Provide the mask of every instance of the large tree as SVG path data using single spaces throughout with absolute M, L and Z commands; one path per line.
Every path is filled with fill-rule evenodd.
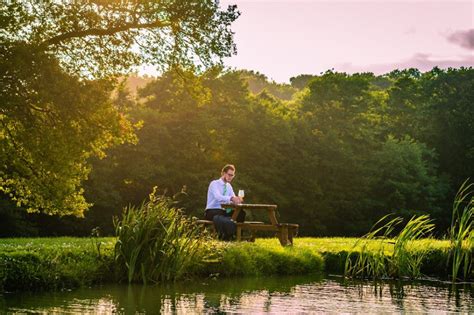
M 222 58 L 235 52 L 230 24 L 240 15 L 233 5 L 222 11 L 216 1 L 30 1 L 3 1 L 0 5 L 1 44 L 0 53 L 1 106 L 0 111 L 0 191 L 3 196 L 32 211 L 81 215 L 88 206 L 82 195 L 81 186 L 89 171 L 87 159 L 92 156 L 103 156 L 105 148 L 132 139 L 133 126 L 108 97 L 114 85 L 113 78 L 144 62 L 153 64 L 163 69 L 170 65 L 206 67 L 221 62 Z

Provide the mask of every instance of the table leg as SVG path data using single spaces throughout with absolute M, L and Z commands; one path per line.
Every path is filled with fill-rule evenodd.
M 289 244 L 292 245 L 293 245 L 293 238 L 295 230 L 293 228 L 289 228 L 291 229 L 288 229 L 288 236 Z
M 237 226 L 236 235 L 236 239 L 237 241 L 241 241 L 242 234 L 242 230 L 240 226 Z
M 237 219 L 241 209 L 239 207 L 235 207 L 233 212 L 232 217 L 231 217 L 234 222 L 237 222 Z
M 268 208 L 267 210 L 270 220 L 273 225 L 277 225 L 278 223 L 278 222 L 276 218 L 275 211 L 276 210 L 272 208 Z
M 288 226 L 286 225 L 281 225 L 279 228 L 279 236 L 281 245 L 284 246 L 291 245 L 288 238 Z

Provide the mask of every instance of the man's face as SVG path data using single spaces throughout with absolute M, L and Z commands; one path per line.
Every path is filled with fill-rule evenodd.
M 221 173 L 223 174 L 223 179 L 224 181 L 229 183 L 231 182 L 235 175 L 235 171 L 230 169 L 226 172 Z

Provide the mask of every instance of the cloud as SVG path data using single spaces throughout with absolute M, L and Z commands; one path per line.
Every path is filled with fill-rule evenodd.
M 428 71 L 435 67 L 446 68 L 474 67 L 474 57 L 470 55 L 459 56 L 459 58 L 437 58 L 428 54 L 418 53 L 407 59 L 399 61 L 399 62 L 383 64 L 358 65 L 354 65 L 350 63 L 345 63 L 334 67 L 335 70 L 349 73 L 360 72 L 372 72 L 377 75 L 384 74 L 396 69 L 400 70 L 410 68 L 416 68 L 423 72 Z
M 469 29 L 471 30 L 461 31 L 457 31 L 451 34 L 447 37 L 447 40 L 452 43 L 456 44 L 462 47 L 470 50 L 474 50 L 474 29 Z

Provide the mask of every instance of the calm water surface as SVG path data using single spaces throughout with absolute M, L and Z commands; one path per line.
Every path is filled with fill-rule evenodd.
M 189 314 L 198 313 L 301 313 L 321 312 L 378 313 L 396 312 L 419 313 L 449 313 L 453 312 L 474 313 L 474 284 L 459 284 L 454 286 L 437 282 L 385 282 L 381 283 L 344 281 L 338 277 L 319 277 L 315 276 L 293 277 L 214 279 L 155 286 L 144 286 L 110 285 L 76 290 L 68 292 L 44 293 L 9 293 L 0 295 L 0 313 L 67 314 L 107 314 L 112 313 L 127 314 L 144 313 L 148 314 L 167 313 Z

